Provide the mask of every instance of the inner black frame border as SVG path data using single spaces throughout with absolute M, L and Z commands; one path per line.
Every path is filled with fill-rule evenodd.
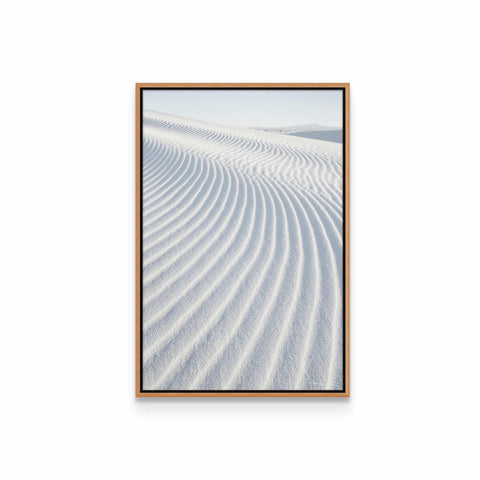
M 140 393 L 192 394 L 199 393 L 234 393 L 252 394 L 271 393 L 299 394 L 306 393 L 346 393 L 346 295 L 345 291 L 346 283 L 346 207 L 346 170 L 345 166 L 346 156 L 346 87 L 253 87 L 193 87 L 140 87 L 140 204 L 140 309 Z M 343 272 L 342 280 L 343 286 L 342 290 L 343 336 L 343 346 L 342 350 L 343 362 L 343 390 L 337 390 L 144 390 L 143 385 L 143 94 L 143 90 L 342 90 L 342 153 L 343 157 L 342 194 L 342 212 Z

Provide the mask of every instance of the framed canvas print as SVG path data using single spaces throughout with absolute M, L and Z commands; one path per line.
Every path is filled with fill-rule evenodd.
M 136 395 L 140 397 L 183 396 L 349 396 L 349 84 L 151 84 L 136 85 Z

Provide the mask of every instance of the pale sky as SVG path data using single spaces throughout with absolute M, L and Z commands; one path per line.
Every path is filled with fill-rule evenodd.
M 314 123 L 325 126 L 342 127 L 342 90 L 336 90 L 303 89 L 287 90 L 256 90 L 248 89 L 226 90 L 221 89 L 211 90 L 188 89 L 180 90 L 164 89 L 166 90 L 143 90 L 143 108 L 199 120 L 228 125 L 251 127 L 280 127 Z

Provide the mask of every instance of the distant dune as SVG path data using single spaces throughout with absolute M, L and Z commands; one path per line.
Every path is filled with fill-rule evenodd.
M 297 136 L 301 137 L 327 141 L 339 143 L 343 143 L 343 130 L 338 127 L 332 127 L 315 124 L 308 124 L 304 125 L 290 126 L 285 127 L 253 128 L 256 130 Z
M 255 130 L 267 131 L 286 134 L 290 134 L 298 132 L 318 131 L 322 131 L 341 130 L 341 128 L 339 127 L 325 126 L 317 124 L 303 124 L 301 125 L 288 126 L 278 127 L 268 127 L 264 128 L 262 127 L 254 127 Z
M 341 390 L 343 381 L 342 278 L 342 147 L 336 143 L 244 128 L 233 128 L 147 111 L 143 115 L 143 381 L 146 390 Z
M 301 137 L 327 141 L 339 143 L 343 143 L 343 130 L 327 130 L 325 131 L 301 131 L 293 133 L 288 134 Z

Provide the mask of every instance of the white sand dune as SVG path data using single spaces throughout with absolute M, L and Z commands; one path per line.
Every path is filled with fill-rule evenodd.
M 225 127 L 145 110 L 143 133 L 143 388 L 148 390 L 341 390 L 343 385 L 342 232 L 342 147 L 338 144 L 242 128 Z

